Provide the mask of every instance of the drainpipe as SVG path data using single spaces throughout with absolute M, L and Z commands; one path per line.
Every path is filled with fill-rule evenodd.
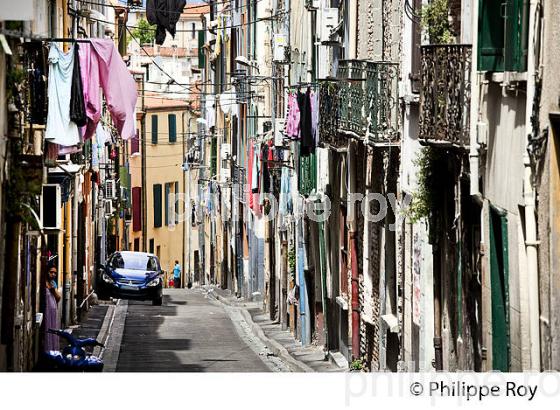
M 525 243 L 527 256 L 527 264 L 529 311 L 529 329 L 531 358 L 530 359 L 530 370 L 540 371 L 540 321 L 538 275 L 537 226 L 535 211 L 535 191 L 532 183 L 533 177 L 530 159 L 526 150 L 523 159 L 525 168 L 524 177 L 524 194 L 526 239 Z M 537 4 L 537 0 L 530 0 L 529 11 L 528 35 L 529 41 L 527 67 L 526 121 L 532 117 L 533 101 L 535 90 L 535 78 L 537 74 L 535 68 L 535 52 L 532 43 L 536 34 L 534 29 Z M 527 121 L 525 139 L 531 131 L 531 123 Z
M 349 222 L 350 257 L 351 267 L 351 296 L 352 318 L 352 358 L 357 360 L 360 356 L 360 315 L 359 292 L 359 280 L 356 239 L 357 229 L 355 206 L 354 201 L 349 201 L 348 214 L 353 215 L 353 220 Z M 354 164 L 356 163 L 355 147 L 349 147 L 348 152 L 348 177 L 349 179 L 348 188 L 350 194 L 356 192 L 356 169 Z M 351 205 L 355 209 L 350 209 Z
M 76 305 L 77 285 L 78 263 L 78 199 L 79 201 L 78 194 L 80 181 L 79 177 L 80 173 L 76 173 L 74 177 L 74 192 L 72 200 L 72 273 L 71 278 L 72 282 L 71 312 L 71 319 L 74 324 L 76 321 Z
M 442 335 L 441 312 L 441 253 L 439 241 L 433 245 L 433 288 L 434 296 L 433 294 L 434 312 L 434 337 L 433 341 L 434 345 L 434 366 L 436 371 L 443 371 L 442 346 Z

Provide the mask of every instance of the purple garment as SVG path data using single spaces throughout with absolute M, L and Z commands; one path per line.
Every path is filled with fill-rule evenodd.
M 86 139 L 91 138 L 99 121 L 101 113 L 101 103 L 99 88 L 102 88 L 108 108 L 114 124 L 122 138 L 126 140 L 135 137 L 136 133 L 135 119 L 135 110 L 137 98 L 137 87 L 135 81 L 111 39 L 90 39 L 91 44 L 84 44 L 80 49 L 80 54 L 84 95 L 86 106 L 86 112 L 89 120 L 84 137 Z
M 45 309 L 44 318 L 45 330 L 44 351 L 59 350 L 59 336 L 45 332 L 49 329 L 60 329 L 60 325 L 58 320 L 57 309 L 57 303 L 55 298 L 51 291 L 45 287 Z

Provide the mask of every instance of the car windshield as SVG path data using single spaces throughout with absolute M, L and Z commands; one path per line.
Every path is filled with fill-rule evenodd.
M 157 271 L 157 261 L 155 257 L 141 254 L 117 254 L 113 257 L 111 265 L 115 269 L 127 269 L 138 270 Z

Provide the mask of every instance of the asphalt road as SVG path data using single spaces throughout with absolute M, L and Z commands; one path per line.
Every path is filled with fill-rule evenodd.
M 118 351 L 118 358 L 116 364 L 116 371 L 123 372 L 266 372 L 270 370 L 260 357 L 257 351 L 249 346 L 240 336 L 239 329 L 222 306 L 205 298 L 201 292 L 195 290 L 175 289 L 165 289 L 163 306 L 152 306 L 150 302 L 129 301 L 128 306 L 120 318 L 116 316 L 115 321 L 122 323 L 121 327 L 122 337 Z

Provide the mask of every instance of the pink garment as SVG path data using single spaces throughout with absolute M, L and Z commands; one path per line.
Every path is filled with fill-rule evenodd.
M 247 188 L 247 199 L 249 208 L 253 209 L 253 196 L 252 187 L 253 167 L 254 149 L 252 140 L 251 142 L 250 140 L 249 145 L 248 166 L 247 170 L 248 170 L 246 186 Z
M 300 120 L 300 112 L 297 100 L 296 94 L 291 93 L 293 94 L 289 94 L 288 101 L 288 111 L 286 123 L 286 135 L 291 138 L 298 138 L 299 134 Z
M 137 98 L 137 85 L 112 41 L 108 39 L 90 39 L 91 44 L 87 43 L 80 46 L 80 61 L 82 72 L 82 78 L 87 115 L 89 119 L 85 132 L 84 139 L 91 138 L 99 121 L 101 114 L 101 100 L 99 91 L 102 87 L 108 109 L 114 124 L 122 138 L 126 140 L 135 136 L 135 110 Z

